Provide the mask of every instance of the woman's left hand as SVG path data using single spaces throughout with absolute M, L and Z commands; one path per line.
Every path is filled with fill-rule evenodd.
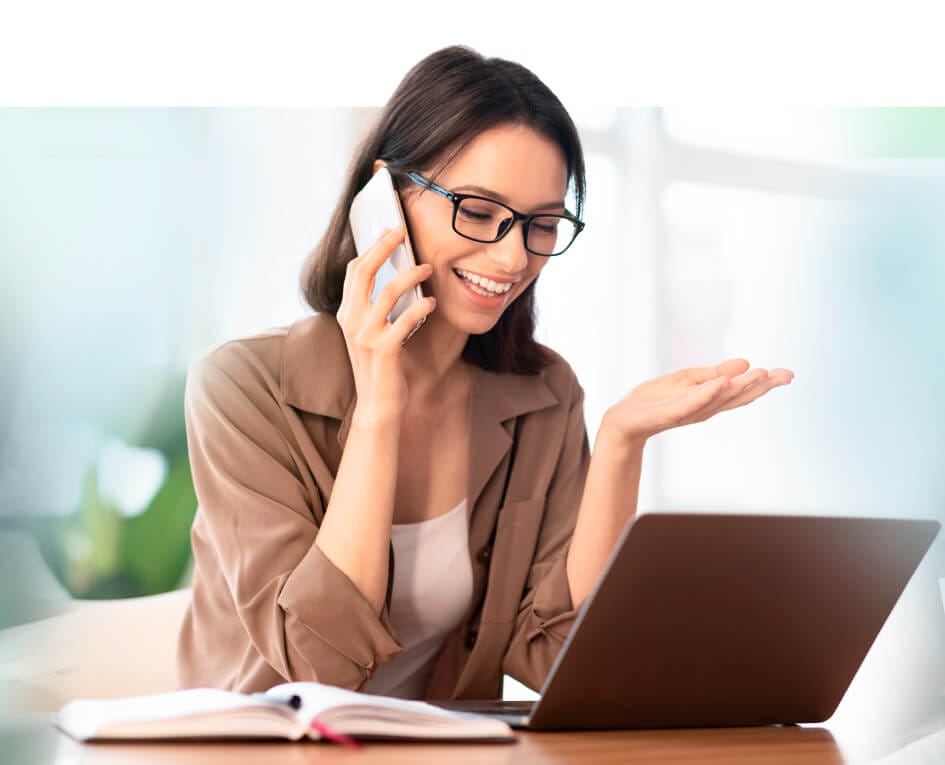
M 674 427 L 705 421 L 719 412 L 742 406 L 756 400 L 773 388 L 790 383 L 794 375 L 789 369 L 749 369 L 750 365 L 746 359 L 734 358 L 714 366 L 684 369 L 643 383 L 632 390 L 630 394 L 608 410 L 602 423 L 612 435 L 618 435 L 622 440 L 641 443 L 651 436 Z

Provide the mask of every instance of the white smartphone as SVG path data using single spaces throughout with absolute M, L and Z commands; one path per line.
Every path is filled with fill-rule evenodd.
M 349 220 L 358 256 L 362 255 L 377 242 L 385 228 L 394 229 L 402 226 L 405 231 L 404 241 L 396 247 L 378 271 L 371 297 L 371 302 L 375 301 L 380 290 L 400 272 L 416 265 L 399 197 L 390 174 L 386 167 L 381 167 L 355 197 L 350 208 Z M 423 299 L 419 284 L 405 293 L 397 302 L 388 316 L 389 321 L 393 322 L 409 308 Z M 424 323 L 425 317 L 420 320 L 407 339 Z

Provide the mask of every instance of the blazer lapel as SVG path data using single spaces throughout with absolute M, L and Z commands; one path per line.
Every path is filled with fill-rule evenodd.
M 470 506 L 475 506 L 484 488 L 512 446 L 514 419 L 521 415 L 556 405 L 559 401 L 540 375 L 530 376 L 492 373 L 475 366 L 472 375 L 473 383 L 471 409 L 468 498 Z
M 339 420 L 338 442 L 344 447 L 356 404 L 354 379 L 343 335 L 334 316 L 318 314 L 295 322 L 289 329 L 285 346 L 282 375 L 282 393 L 285 401 L 295 408 Z M 532 376 L 494 373 L 472 366 L 471 416 L 468 473 L 468 505 L 473 511 L 487 484 L 511 448 L 514 418 L 526 413 L 556 405 L 558 400 L 540 375 Z M 334 483 L 331 476 L 317 476 L 320 485 L 327 495 Z M 486 532 L 490 534 L 496 508 L 492 508 L 493 519 L 485 519 Z
M 340 421 L 337 439 L 343 449 L 350 426 L 356 401 L 353 374 L 343 334 L 334 317 L 326 314 L 317 314 L 297 321 L 289 327 L 285 341 L 282 363 L 281 388 L 283 399 L 295 409 Z M 334 477 L 320 461 L 312 466 L 320 492 L 327 502 L 333 490 Z

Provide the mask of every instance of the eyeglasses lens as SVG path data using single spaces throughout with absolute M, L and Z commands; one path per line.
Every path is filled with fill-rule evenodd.
M 489 242 L 495 241 L 502 237 L 514 221 L 510 211 L 501 205 L 485 199 L 472 198 L 462 200 L 456 209 L 455 226 L 458 233 L 478 241 Z M 575 237 L 577 228 L 573 221 L 563 217 L 554 215 L 542 215 L 533 217 L 528 228 L 526 247 L 534 252 L 545 255 L 553 255 L 563 251 L 569 246 Z

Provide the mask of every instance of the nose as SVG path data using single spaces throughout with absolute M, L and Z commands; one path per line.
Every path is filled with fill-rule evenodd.
M 497 266 L 510 275 L 522 274 L 528 267 L 528 253 L 524 245 L 524 230 L 521 221 L 515 221 L 511 228 L 516 230 L 510 230 L 499 241 L 486 245 L 489 251 L 490 257 Z

